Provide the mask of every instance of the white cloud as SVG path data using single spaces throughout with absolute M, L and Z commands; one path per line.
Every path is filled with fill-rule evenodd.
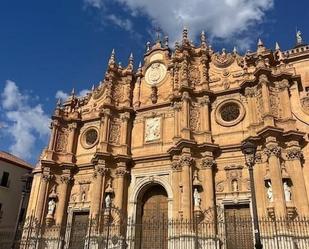
M 70 95 L 70 94 L 65 92 L 62 90 L 58 90 L 55 95 L 56 100 L 57 99 L 61 99 L 63 101 L 67 99 Z M 80 91 L 79 92 L 77 95 L 78 97 L 82 97 L 86 95 L 86 94 L 90 92 L 89 91 L 88 89 L 84 89 Z
M 106 15 L 106 19 L 110 21 L 116 25 L 117 26 L 127 31 L 132 31 L 133 24 L 132 23 L 129 19 L 123 19 L 113 14 L 111 14 L 107 16 Z
M 31 159 L 33 156 L 33 150 L 35 149 L 35 145 L 38 139 L 45 139 L 48 137 L 49 131 L 48 125 L 50 121 L 48 116 L 44 112 L 40 104 L 36 104 L 34 105 L 30 103 L 33 98 L 34 97 L 27 94 L 23 94 L 18 88 L 15 82 L 7 80 L 3 91 L 1 94 L 2 102 L 1 100 L 2 107 L 6 120 L 6 124 L 3 128 L 13 139 L 13 143 L 9 149 L 12 153 L 25 159 Z
M 263 21 L 266 11 L 273 8 L 274 0 L 189 0 L 168 0 L 112 0 L 122 5 L 124 10 L 129 10 L 132 17 L 139 15 L 147 15 L 154 25 L 159 25 L 170 37 L 172 41 L 178 38 L 184 26 L 188 27 L 192 38 L 196 37 L 204 29 L 212 40 L 214 38 L 226 39 L 239 36 L 244 32 L 249 30 L 257 24 Z M 84 0 L 86 4 L 106 11 L 105 5 L 108 3 L 108 0 Z

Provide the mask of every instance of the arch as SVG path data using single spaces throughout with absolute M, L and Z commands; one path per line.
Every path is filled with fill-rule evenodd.
M 153 177 L 145 177 L 137 182 L 136 183 L 133 188 L 129 198 L 129 202 L 128 213 L 130 217 L 131 217 L 133 221 L 136 221 L 136 217 L 137 205 L 140 199 L 147 190 L 150 187 L 156 184 L 161 185 L 165 190 L 167 194 L 168 200 L 168 218 L 172 218 L 172 211 L 173 205 L 172 207 L 173 199 L 173 191 L 171 186 L 168 181 L 168 179 L 169 178 L 160 176 L 161 177 L 155 176 L 151 176 Z

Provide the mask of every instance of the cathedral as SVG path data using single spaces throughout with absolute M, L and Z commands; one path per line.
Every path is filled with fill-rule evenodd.
M 143 62 L 135 69 L 133 55 L 129 55 L 127 67 L 118 64 L 114 50 L 108 61 L 107 69 L 100 84 L 94 86 L 86 96 L 77 97 L 74 92 L 63 102 L 59 101 L 52 116 L 50 140 L 33 172 L 34 176 L 27 215 L 47 227 L 59 226 L 63 227 L 110 214 L 116 223 L 116 216 L 124 222 L 130 221 L 135 224 L 152 221 L 188 220 L 215 221 L 217 216 L 221 216 L 220 220 L 230 218 L 253 217 L 252 195 L 248 167 L 241 149 L 243 142 L 250 141 L 256 145 L 255 163 L 253 168 L 258 218 L 291 220 L 309 216 L 309 46 L 304 43 L 301 33 L 297 33 L 295 46 L 283 52 L 277 42 L 274 49 L 268 49 L 259 38 L 256 50 L 240 54 L 236 48 L 232 51 L 215 51 L 207 41 L 205 33 L 201 32 L 199 45 L 195 44 L 188 38 L 188 30 L 184 28 L 181 41 L 171 48 L 166 37 L 153 43 L 147 42 Z M 208 247 L 173 247 L 167 244 L 157 248 L 232 248 L 231 243 L 225 247 L 216 247 L 216 243 Z M 139 249 L 155 248 L 136 242 L 126 248 Z M 70 234 L 63 228 L 58 235 L 65 240 L 74 235 L 73 229 Z M 131 234 L 146 236 L 144 231 L 132 230 Z M 75 236 L 87 236 L 80 231 Z M 236 248 L 251 249 L 251 245 Z M 123 248 L 109 246 L 105 248 Z M 309 248 L 300 246 L 291 248 Z M 82 246 L 73 248 L 87 248 Z

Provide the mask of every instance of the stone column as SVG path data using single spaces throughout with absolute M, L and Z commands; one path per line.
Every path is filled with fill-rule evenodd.
M 247 87 L 245 90 L 245 96 L 247 97 L 248 101 L 248 108 L 250 111 L 248 113 L 249 119 L 249 123 L 250 125 L 254 123 L 256 123 L 256 117 L 255 119 L 256 114 L 255 113 L 254 98 L 256 92 L 256 88 L 252 87 L 253 88 Z
M 210 120 L 209 105 L 210 101 L 208 96 L 204 96 L 201 100 L 200 102 L 201 106 L 201 121 L 202 131 L 205 132 L 209 132 L 210 130 Z
M 64 216 L 68 215 L 67 214 L 67 209 L 66 211 L 67 206 L 68 192 L 68 186 L 70 183 L 72 179 L 70 170 L 64 170 L 63 173 L 60 178 L 60 186 L 59 184 L 57 190 L 58 198 L 58 202 L 56 206 L 55 221 L 56 225 L 63 225 Z
M 264 116 L 264 121 L 265 125 L 269 125 L 272 126 L 274 125 L 274 121 L 272 116 L 271 115 L 270 97 L 268 85 L 269 81 L 267 76 L 265 75 L 260 75 L 259 80 L 260 85 L 261 83 L 262 90 L 263 106 L 264 112 L 262 116 Z
M 120 144 L 124 146 L 123 154 L 127 154 L 128 152 L 128 122 L 130 118 L 130 114 L 129 112 L 125 112 L 125 113 L 120 114 L 120 117 L 122 121 L 121 130 L 121 135 Z
M 296 206 L 300 215 L 304 216 L 308 216 L 309 214 L 309 208 L 308 195 L 307 197 L 305 182 L 302 169 L 302 165 L 301 161 L 303 157 L 303 155 L 300 147 L 296 146 L 294 146 L 287 149 L 287 158 L 289 166 L 290 166 L 293 186 L 294 186 L 292 196 L 292 201 L 294 198 L 294 204 L 299 204 Z
M 283 111 L 284 115 L 283 113 L 284 118 L 292 118 L 292 116 L 291 103 L 289 94 L 288 90 L 289 84 L 288 80 L 285 79 L 280 82 L 279 81 L 279 86 L 278 86 L 281 91 L 282 89 L 281 96 L 281 103 L 283 107 L 284 105 Z
M 213 168 L 215 164 L 215 162 L 212 156 L 213 155 L 207 155 L 202 159 L 201 164 L 201 170 L 203 185 L 203 196 L 202 203 L 204 203 L 204 205 L 202 205 L 205 210 L 210 210 L 214 208 L 215 206 L 215 199 L 214 201 L 215 196 L 214 187 Z
M 68 145 L 67 152 L 69 153 L 73 153 L 75 136 L 76 133 L 77 123 L 73 122 L 68 125 L 69 131 L 70 131 L 68 137 Z
M 102 206 L 102 199 L 104 191 L 105 185 L 105 179 L 107 172 L 108 174 L 108 170 L 106 167 L 105 160 L 100 159 L 95 166 L 91 190 L 91 200 L 90 215 L 93 219 L 94 218 L 99 214 Z
M 191 220 L 193 211 L 192 206 L 192 169 L 193 159 L 190 154 L 183 154 L 180 159 L 180 164 L 182 168 L 182 182 L 183 194 L 182 192 L 183 197 L 182 199 L 183 217 L 184 219 Z
M 52 121 L 51 125 L 52 129 L 49 142 L 48 149 L 49 150 L 54 150 L 54 145 L 57 133 L 57 132 L 59 125 L 59 121 L 55 119 L 55 120 Z
M 110 115 L 111 115 L 110 109 L 106 108 L 104 109 L 103 110 L 103 117 L 101 118 L 100 133 L 100 150 L 104 152 L 108 151 L 107 150 L 108 141 L 109 135 L 110 119 Z
M 123 198 L 124 190 L 125 176 L 127 173 L 126 166 L 126 162 L 118 162 L 117 164 L 116 173 L 116 177 L 117 187 L 115 195 L 115 201 L 114 203 L 116 208 L 119 208 L 119 210 L 123 210 L 123 202 L 124 202 Z
M 271 181 L 273 193 L 273 202 L 275 209 L 275 214 L 279 217 L 285 217 L 286 215 L 286 208 L 284 195 L 282 178 L 281 171 L 280 159 L 279 158 L 281 154 L 281 149 L 276 142 L 268 142 L 265 149 L 265 153 L 268 157 L 268 163 Z
M 180 117 L 181 103 L 179 102 L 175 102 L 173 103 L 174 115 L 174 139 L 177 139 L 181 137 L 180 134 L 180 125 L 181 127 Z
M 179 158 L 177 156 L 173 156 L 173 159 L 171 163 L 172 173 L 172 186 L 174 198 L 173 201 L 173 217 L 170 218 L 175 219 L 181 218 L 178 216 L 181 210 L 181 194 L 180 187 L 182 187 L 178 184 L 181 182 L 181 166 L 179 162 Z
M 35 213 L 35 217 L 38 221 L 40 223 L 43 221 L 44 209 L 45 206 L 48 189 L 49 182 L 51 179 L 50 168 L 45 167 L 43 170 L 42 175 L 39 193 L 39 195 L 37 199 L 37 204 Z
M 182 101 L 183 101 L 182 105 L 181 120 L 182 120 L 181 131 L 182 136 L 180 136 L 184 139 L 190 139 L 190 97 L 188 92 L 183 92 Z

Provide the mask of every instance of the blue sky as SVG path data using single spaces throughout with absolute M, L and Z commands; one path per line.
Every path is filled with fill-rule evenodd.
M 156 0 L 78 0 L 28 1 L 2 0 L 0 4 L 0 92 L 1 96 L 0 109 L 0 150 L 5 150 L 20 156 L 31 163 L 35 163 L 42 149 L 48 142 L 49 118 L 54 108 L 57 97 L 64 97 L 74 87 L 77 92 L 84 91 L 101 80 L 105 71 L 107 61 L 112 49 L 115 48 L 117 59 L 125 65 L 132 50 L 137 65 L 142 58 L 146 42 L 154 39 L 155 27 L 160 27 L 164 34 L 168 35 L 172 45 L 179 38 L 183 26 L 187 26 L 192 40 L 198 42 L 198 35 L 201 30 L 205 30 L 209 41 L 216 50 L 220 50 L 224 47 L 230 50 L 236 45 L 240 51 L 255 50 L 257 38 L 261 37 L 267 47 L 273 48 L 276 40 L 284 50 L 293 47 L 295 43 L 295 31 L 296 27 L 302 31 L 304 40 L 309 42 L 309 0 L 288 1 L 268 0 Z

